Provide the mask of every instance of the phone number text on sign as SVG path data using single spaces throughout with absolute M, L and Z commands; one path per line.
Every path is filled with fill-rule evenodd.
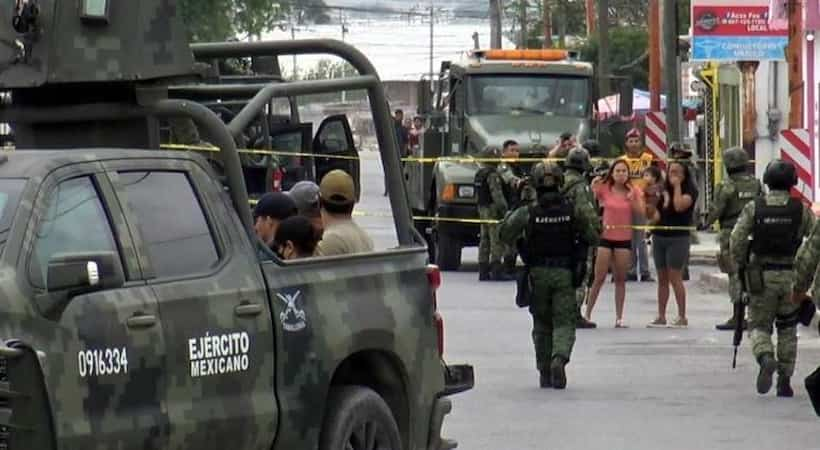
M 128 372 L 127 350 L 124 347 L 120 349 L 116 348 L 112 349 L 88 350 L 78 352 L 78 369 L 80 377 L 112 375 L 124 374 Z

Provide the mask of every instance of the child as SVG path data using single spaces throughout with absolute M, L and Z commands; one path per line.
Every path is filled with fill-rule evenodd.
M 663 200 L 662 196 L 664 191 L 662 183 L 662 174 L 659 168 L 655 166 L 649 166 L 643 172 L 642 177 L 646 186 L 644 192 L 645 198 L 645 202 L 647 209 L 647 217 L 652 217 L 652 212 L 658 208 Z

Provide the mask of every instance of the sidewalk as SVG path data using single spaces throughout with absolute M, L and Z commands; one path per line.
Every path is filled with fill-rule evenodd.
M 710 266 L 715 270 L 701 273 L 699 281 L 706 289 L 716 292 L 725 292 L 728 288 L 728 275 L 720 272 L 717 266 L 717 255 L 719 251 L 719 246 L 717 241 L 718 233 L 714 232 L 698 232 L 699 243 L 691 245 L 690 252 L 690 263 L 694 265 Z

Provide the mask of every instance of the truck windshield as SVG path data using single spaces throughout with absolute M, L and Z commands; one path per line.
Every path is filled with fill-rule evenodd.
M 469 78 L 468 112 L 473 115 L 496 114 L 529 114 L 555 116 L 576 117 L 582 118 L 587 116 L 590 102 L 589 95 L 589 78 L 585 77 L 529 75 L 474 75 Z

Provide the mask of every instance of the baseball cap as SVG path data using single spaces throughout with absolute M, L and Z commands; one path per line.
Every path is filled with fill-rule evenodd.
M 310 181 L 301 181 L 291 187 L 291 189 L 286 193 L 292 198 L 296 205 L 299 214 L 307 216 L 319 214 L 319 195 L 320 189 L 318 185 Z
M 278 220 L 283 220 L 293 215 L 297 214 L 297 206 L 293 199 L 287 194 L 280 192 L 265 193 L 259 200 L 254 209 L 254 217 L 271 217 Z
M 323 202 L 336 205 L 347 205 L 355 202 L 355 189 L 352 177 L 346 172 L 339 169 L 328 172 L 322 179 L 320 185 L 320 196 Z
M 640 138 L 641 136 L 641 131 L 636 128 L 632 128 L 626 133 L 625 137 L 626 139 L 633 138 Z

